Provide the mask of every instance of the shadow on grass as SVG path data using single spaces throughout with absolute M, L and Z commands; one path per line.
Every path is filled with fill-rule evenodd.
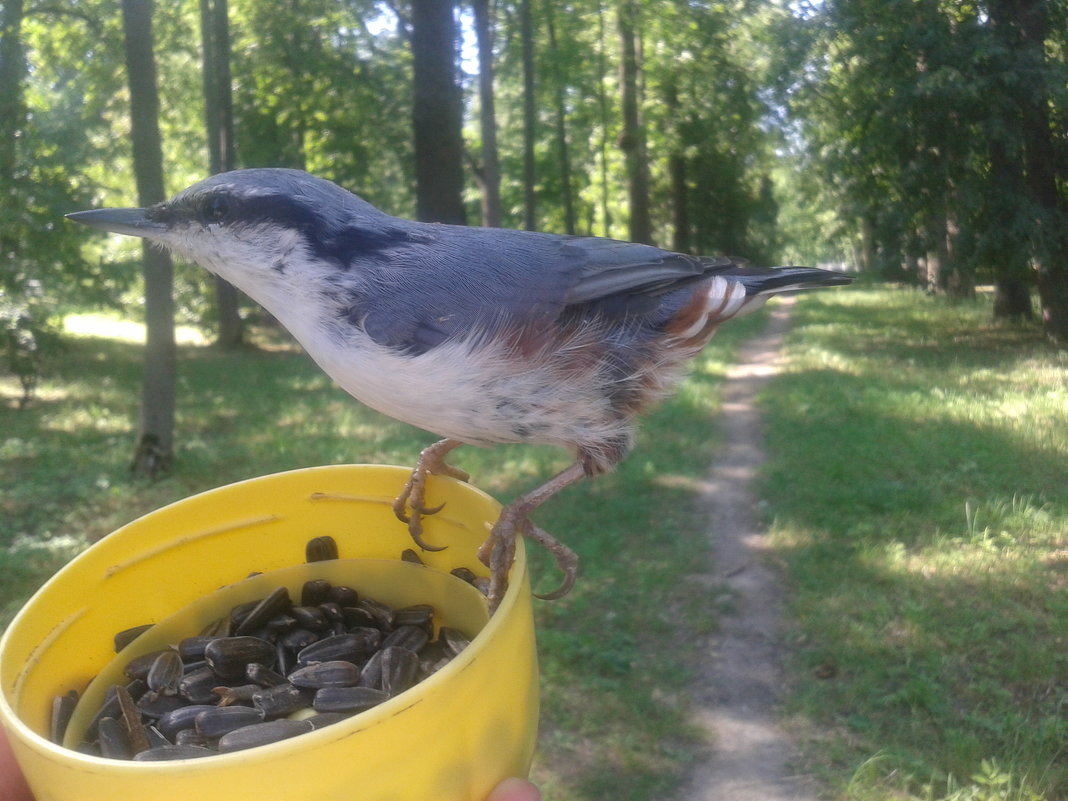
M 1068 429 L 1041 380 L 1022 377 L 1020 363 L 1039 361 L 1063 383 L 1063 365 L 1031 328 L 990 325 L 974 308 L 950 308 L 919 296 L 908 301 L 884 291 L 852 305 L 814 297 L 799 309 L 797 334 L 792 340 L 800 367 L 777 379 L 764 399 L 772 459 L 764 475 L 765 496 L 771 501 L 778 550 L 790 566 L 800 638 L 797 713 L 842 736 L 818 738 L 817 748 L 836 771 L 850 772 L 876 752 L 885 757 L 886 773 L 944 786 L 947 774 L 966 781 L 989 758 L 1052 799 L 1068 795 L 1068 772 L 1063 761 L 1068 725 L 1063 713 L 1068 701 L 1068 561 L 1063 557 L 1068 527 L 1068 485 L 1065 481 Z M 1019 423 L 1001 409 L 998 393 L 1017 393 Z

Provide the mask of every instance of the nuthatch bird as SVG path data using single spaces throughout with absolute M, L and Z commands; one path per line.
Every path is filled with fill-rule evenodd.
M 423 223 L 391 217 L 331 182 L 290 169 L 248 169 L 215 175 L 150 208 L 91 210 L 68 215 L 72 220 L 106 231 L 142 237 L 195 262 L 240 288 L 277 318 L 336 383 L 367 406 L 445 438 L 425 449 L 393 509 L 422 549 L 436 548 L 423 540 L 420 517 L 438 511 L 424 503 L 427 474 L 468 477 L 444 460 L 460 444 L 531 443 L 557 445 L 570 451 L 576 461 L 550 480 L 506 505 L 479 554 L 491 569 L 490 603 L 495 606 L 504 592 L 518 534 L 526 534 L 550 549 L 566 578 L 554 598 L 569 591 L 577 570 L 576 554 L 530 521 L 529 514 L 551 496 L 580 479 L 612 470 L 632 447 L 636 417 L 654 401 L 668 394 L 720 324 L 761 305 L 772 293 L 846 284 L 852 279 L 836 272 L 804 267 L 748 268 L 726 258 L 696 257 L 609 239 Z

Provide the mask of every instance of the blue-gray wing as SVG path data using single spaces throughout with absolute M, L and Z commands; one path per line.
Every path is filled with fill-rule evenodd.
M 665 296 L 713 273 L 738 266 L 730 260 L 687 256 L 644 245 L 599 238 L 572 237 L 517 231 L 429 225 L 422 227 L 402 245 L 376 254 L 375 264 L 361 265 L 381 277 L 374 285 L 373 297 L 361 298 L 352 316 L 377 343 L 421 354 L 449 339 L 488 334 L 501 325 L 548 326 L 565 314 L 634 320 L 648 315 L 662 316 Z

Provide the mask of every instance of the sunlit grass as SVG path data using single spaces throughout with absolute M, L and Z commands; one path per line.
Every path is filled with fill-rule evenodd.
M 99 312 L 88 312 L 67 315 L 63 322 L 63 330 L 66 335 L 77 337 L 98 337 L 122 342 L 141 343 L 145 342 L 145 327 L 143 323 L 123 318 L 116 315 Z M 175 329 L 176 343 L 184 345 L 205 345 L 209 342 L 201 330 L 192 326 L 178 325 Z
M 986 303 L 954 305 L 909 291 L 858 290 L 806 298 L 798 310 L 788 369 L 764 398 L 773 460 L 764 478 L 778 551 L 790 567 L 797 633 L 795 725 L 809 739 L 811 763 L 841 799 L 1059 799 L 1067 796 L 1068 610 L 1068 357 L 1045 346 L 1036 327 L 993 324 Z

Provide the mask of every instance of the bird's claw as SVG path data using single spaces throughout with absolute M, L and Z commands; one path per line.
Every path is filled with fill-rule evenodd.
M 440 512 L 445 507 L 444 503 L 434 507 L 427 507 L 422 504 L 421 498 L 413 498 L 413 485 L 415 479 L 414 474 L 393 504 L 393 510 L 396 517 L 408 526 L 409 534 L 416 545 L 424 551 L 435 552 L 445 550 L 446 546 L 439 546 L 428 543 L 423 538 L 422 517 Z M 411 514 L 407 514 L 407 509 L 411 509 Z
M 438 546 L 427 543 L 423 538 L 422 518 L 440 512 L 445 507 L 445 503 L 431 507 L 425 505 L 426 478 L 432 474 L 445 475 L 466 481 L 469 474 L 444 462 L 445 455 L 461 443 L 454 440 L 442 440 L 424 449 L 421 453 L 418 461 L 403 489 L 393 502 L 392 507 L 395 516 L 408 526 L 409 534 L 416 545 L 423 550 L 434 552 L 443 550 L 448 546 Z
M 411 508 L 415 515 L 415 519 L 431 515 L 437 514 L 445 508 L 446 503 L 444 502 L 434 507 L 421 507 L 417 508 L 409 502 L 407 497 L 403 495 L 394 500 L 393 510 L 396 517 L 402 522 L 410 525 L 413 517 L 404 510 Z
M 571 591 L 577 579 L 579 559 L 576 553 L 547 532 L 537 526 L 531 525 L 526 535 L 547 549 L 553 557 L 557 567 L 563 574 L 563 582 L 554 590 L 547 593 L 535 593 L 535 597 L 544 600 L 556 600 L 565 596 Z
M 579 560 L 577 554 L 543 529 L 535 525 L 528 519 L 513 519 L 506 509 L 489 537 L 478 549 L 478 558 L 490 569 L 491 577 L 488 598 L 491 615 L 496 609 L 508 588 L 508 575 L 514 559 L 516 535 L 521 533 L 538 543 L 552 554 L 558 568 L 563 574 L 563 580 L 559 587 L 549 593 L 534 593 L 535 597 L 544 600 L 556 600 L 568 594 L 576 582 Z

